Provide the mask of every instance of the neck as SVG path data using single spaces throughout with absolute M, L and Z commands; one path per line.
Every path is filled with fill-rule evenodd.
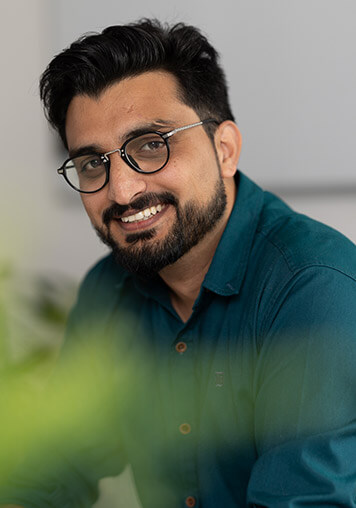
M 189 319 L 192 313 L 193 306 L 199 294 L 201 286 L 207 273 L 229 218 L 235 201 L 236 189 L 234 182 L 226 188 L 227 198 L 227 205 L 225 213 L 221 220 L 217 223 L 215 228 L 205 236 L 203 240 L 172 265 L 167 266 L 160 272 L 160 276 L 169 288 L 170 292 L 171 303 L 179 316 L 185 322 Z
M 165 268 L 160 272 L 160 276 L 170 289 L 171 302 L 174 308 L 183 321 L 186 322 L 190 317 L 194 303 L 199 293 L 202 284 L 211 262 L 218 243 L 216 238 L 211 238 L 208 247 L 202 250 L 202 245 L 197 245 L 175 263 Z

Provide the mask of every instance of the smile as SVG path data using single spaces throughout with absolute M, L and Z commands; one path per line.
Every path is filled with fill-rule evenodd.
M 161 212 L 164 207 L 164 205 L 158 204 L 158 205 L 147 208 L 135 214 L 128 216 L 124 216 L 120 218 L 121 221 L 125 223 L 131 222 L 137 222 L 147 220 L 151 218 L 158 213 Z

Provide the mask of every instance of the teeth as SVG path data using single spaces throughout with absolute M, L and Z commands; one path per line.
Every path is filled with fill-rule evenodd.
M 158 206 L 153 206 L 149 208 L 147 208 L 133 215 L 124 217 L 121 217 L 121 221 L 126 223 L 129 222 L 133 222 L 137 221 L 146 220 L 157 213 L 161 212 L 161 211 L 163 207 L 161 204 L 156 205 Z

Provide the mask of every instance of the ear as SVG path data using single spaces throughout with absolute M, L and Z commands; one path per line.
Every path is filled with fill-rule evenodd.
M 242 140 L 241 134 L 236 124 L 229 120 L 221 123 L 215 133 L 215 145 L 221 169 L 221 176 L 224 178 L 233 177 L 236 171 L 241 150 Z

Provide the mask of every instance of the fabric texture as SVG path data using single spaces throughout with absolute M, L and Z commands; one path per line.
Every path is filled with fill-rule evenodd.
M 70 355 L 71 344 L 85 343 L 86 330 L 100 330 L 108 336 L 117 349 L 117 366 L 132 362 L 135 366 L 126 381 L 113 388 L 111 431 L 97 432 L 97 442 L 90 443 L 90 458 L 79 462 L 75 467 L 76 474 L 68 474 L 76 460 L 68 460 L 67 475 L 46 483 L 46 488 L 15 486 L 16 496 L 3 494 L 2 499 L 33 508 L 90 507 L 95 500 L 97 480 L 104 475 L 116 475 L 129 462 L 132 466 L 138 493 L 144 508 L 197 506 L 203 508 L 260 506 L 278 508 L 309 506 L 356 507 L 356 249 L 353 243 L 334 230 L 292 210 L 277 197 L 261 189 L 240 172 L 236 203 L 202 286 L 190 319 L 184 324 L 172 307 L 167 289 L 159 278 L 148 282 L 141 281 L 117 266 L 111 256 L 104 258 L 88 274 L 81 287 L 78 300 L 70 318 L 65 348 Z M 120 390 L 129 394 L 129 409 L 115 411 L 115 400 Z

